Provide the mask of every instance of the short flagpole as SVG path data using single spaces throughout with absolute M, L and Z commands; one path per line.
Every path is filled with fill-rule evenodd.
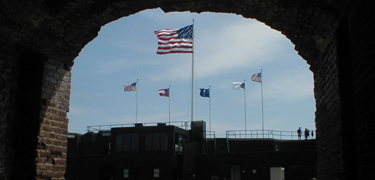
M 137 119 L 138 117 L 138 92 L 139 88 L 137 87 L 139 87 L 138 80 L 137 78 L 136 89 L 137 93 L 136 94 L 136 123 L 138 123 Z
M 210 93 L 211 89 L 210 91 L 211 86 L 209 84 L 209 119 L 210 127 L 209 128 L 211 132 L 211 91 Z
M 169 100 L 169 126 L 171 121 L 170 110 L 170 99 L 171 93 L 170 84 L 169 86 L 169 90 L 168 88 L 169 92 L 169 98 L 168 96 Z
M 262 68 L 260 72 L 261 74 L 261 98 L 262 104 L 261 102 L 262 106 L 262 130 L 264 133 L 264 121 L 263 106 L 263 84 L 262 86 L 263 82 L 262 84 L 263 80 L 263 77 Z
M 246 129 L 247 131 L 246 122 L 246 87 L 245 78 L 244 81 L 244 86 L 245 84 L 244 89 L 244 111 L 245 125 L 245 138 L 246 136 Z

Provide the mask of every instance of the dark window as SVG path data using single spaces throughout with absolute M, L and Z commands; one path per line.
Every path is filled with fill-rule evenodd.
M 145 139 L 145 150 L 148 151 L 164 151 L 168 150 L 168 137 L 167 133 L 147 133 Z
M 121 151 L 130 151 L 131 143 L 131 141 L 130 137 L 131 139 L 131 134 L 123 134 L 123 142 L 122 140 L 123 144 L 123 150 Z
M 153 133 L 153 150 L 155 151 L 160 150 L 160 133 Z
M 123 138 L 122 134 L 118 134 L 120 135 L 116 135 L 116 136 L 115 151 L 119 152 L 122 151 L 122 136 Z
M 152 133 L 148 133 L 147 135 L 146 133 L 145 140 L 145 150 L 147 151 L 151 151 L 152 149 Z
M 168 135 L 165 133 L 161 133 L 160 138 L 160 150 L 164 151 L 168 150 Z
M 134 133 L 132 134 L 120 134 L 116 136 L 116 142 L 115 149 L 117 152 L 126 151 L 138 151 L 139 143 L 139 139 L 138 134 Z
M 139 149 L 139 138 L 138 134 L 134 134 L 136 133 L 132 134 L 131 139 L 131 151 L 138 151 Z

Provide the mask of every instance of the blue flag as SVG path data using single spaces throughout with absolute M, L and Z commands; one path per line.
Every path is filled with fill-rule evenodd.
M 200 96 L 203 97 L 210 97 L 210 92 L 209 94 L 210 89 L 206 89 L 200 88 Z

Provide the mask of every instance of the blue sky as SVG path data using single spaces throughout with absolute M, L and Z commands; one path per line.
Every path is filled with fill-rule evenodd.
M 203 13 L 199 14 L 186 12 L 166 13 L 159 9 L 151 9 L 115 21 L 103 26 L 97 38 L 86 45 L 75 60 L 75 64 L 72 70 L 72 86 L 69 117 L 69 132 L 85 133 L 88 125 L 126 124 L 134 123 L 136 118 L 136 92 L 123 92 L 123 85 L 132 83 L 138 80 L 138 122 L 168 122 L 169 114 L 168 107 L 169 103 L 168 98 L 159 96 L 158 90 L 170 86 L 171 121 L 190 121 L 191 54 L 178 54 L 156 55 L 157 39 L 153 32 L 157 30 L 171 28 L 181 28 L 191 24 L 194 18 L 195 98 L 195 115 L 194 120 L 204 120 L 207 124 L 207 129 L 211 128 L 215 132 L 217 137 L 224 137 L 226 130 L 244 130 L 245 121 L 244 114 L 244 92 L 232 89 L 232 81 L 246 81 L 246 122 L 248 130 L 262 130 L 262 124 L 261 83 L 252 82 L 250 78 L 254 73 L 263 72 L 263 93 L 264 129 L 288 131 L 295 131 L 298 127 L 315 129 L 315 103 L 313 91 L 313 76 L 306 61 L 301 58 L 294 49 L 294 44 L 279 32 L 253 19 L 246 19 L 239 15 L 215 13 Z M 199 88 L 207 88 L 211 85 L 211 125 L 209 121 L 209 100 L 199 96 Z

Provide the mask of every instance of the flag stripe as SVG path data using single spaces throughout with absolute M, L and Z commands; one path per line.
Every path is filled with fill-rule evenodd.
M 176 53 L 192 53 L 192 51 L 169 51 L 167 52 L 157 52 L 157 54 L 163 54 Z
M 159 47 L 159 49 L 165 50 L 169 50 L 175 48 L 180 48 L 185 49 L 190 47 L 192 46 L 186 45 L 182 45 L 168 44 L 170 45 L 166 45 L 162 47 Z

